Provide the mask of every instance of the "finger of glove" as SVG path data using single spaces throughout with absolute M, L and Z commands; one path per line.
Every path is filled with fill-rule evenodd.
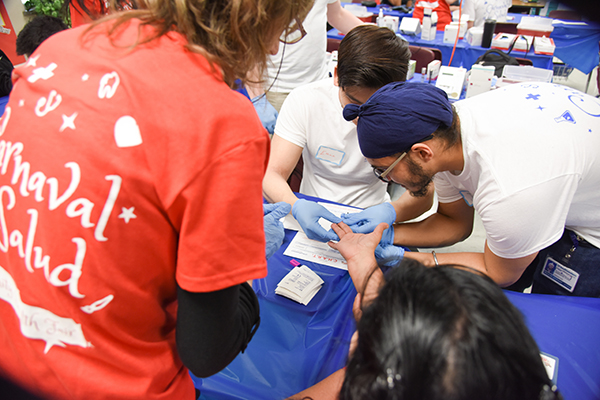
M 279 202 L 274 204 L 277 207 L 274 207 L 270 213 L 274 218 L 278 220 L 284 217 L 289 213 L 291 209 L 291 205 L 285 202 Z
M 393 227 L 389 227 L 384 231 L 381 239 L 380 242 L 383 245 L 393 245 L 394 235 L 394 229 Z
M 309 239 L 315 240 L 323 242 L 334 241 L 340 240 L 336 233 L 331 230 L 327 231 L 323 228 L 317 223 L 315 223 L 305 228 L 303 225 L 303 230 Z
M 264 215 L 266 215 L 273 211 L 273 210 L 277 208 L 277 203 L 263 203 L 263 211 Z
M 342 214 L 341 218 L 348 226 L 357 225 L 362 222 L 367 222 L 371 218 L 363 212 L 359 212 L 357 213 L 350 213 Z
M 360 224 L 349 225 L 349 226 L 354 233 L 366 234 L 371 233 L 375 229 L 378 224 L 374 223 L 358 223 Z

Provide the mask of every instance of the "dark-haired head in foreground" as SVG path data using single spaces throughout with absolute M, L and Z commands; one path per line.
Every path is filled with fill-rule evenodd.
M 462 399 L 560 399 L 560 395 L 551 388 L 551 384 L 541 360 L 539 349 L 528 330 L 520 313 L 491 279 L 460 267 L 446 266 L 427 268 L 413 260 L 405 259 L 398 268 L 391 270 L 377 298 L 365 308 L 358 326 L 358 345 L 349 361 L 339 400 L 362 399 L 445 400 Z
M 67 25 L 59 18 L 45 15 L 39 15 L 26 24 L 17 37 L 16 46 L 17 54 L 22 55 L 30 56 L 45 39 L 60 31 L 68 29 Z

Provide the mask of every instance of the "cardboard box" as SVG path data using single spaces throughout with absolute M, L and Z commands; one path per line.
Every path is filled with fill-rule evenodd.
M 485 66 L 476 64 L 472 66 L 467 82 L 466 98 L 468 98 L 491 90 L 494 77 L 495 70 L 495 66 Z
M 411 80 L 414 76 L 416 68 L 416 60 L 409 60 L 407 75 L 406 80 L 407 81 Z
M 553 55 L 555 50 L 555 45 L 553 39 L 543 36 L 541 37 L 535 37 L 534 44 L 534 53 L 536 54 Z
M 421 35 L 421 40 L 431 41 L 435 40 L 436 36 L 437 28 L 437 13 L 433 12 L 431 8 L 425 7 L 424 10 L 424 14 L 422 22 Z
M 526 52 L 529 51 L 534 41 L 534 36 L 524 35 L 518 35 L 518 37 L 517 37 L 514 45 L 513 50 Z
M 429 63 L 427 67 L 427 79 L 435 80 L 438 77 L 441 65 L 441 61 L 439 60 L 434 60 Z
M 421 31 L 420 19 L 416 18 L 411 18 L 405 17 L 401 19 L 399 30 L 401 34 L 411 36 L 419 34 Z
M 554 28 L 552 24 L 552 19 L 543 17 L 535 16 L 523 16 L 520 22 L 517 26 L 517 33 L 519 34 L 533 36 L 544 36 L 549 37 L 552 32 Z
M 483 27 L 473 27 L 469 29 L 468 29 L 466 34 L 465 36 L 465 40 L 472 46 L 481 46 L 483 34 Z
M 507 51 L 512 43 L 515 39 L 517 35 L 506 33 L 497 33 L 492 39 L 491 48 Z

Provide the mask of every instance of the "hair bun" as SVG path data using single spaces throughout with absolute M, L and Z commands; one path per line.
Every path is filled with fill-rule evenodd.
M 343 112 L 343 116 L 347 121 L 351 121 L 355 119 L 359 116 L 360 106 L 356 104 L 349 104 L 344 107 Z

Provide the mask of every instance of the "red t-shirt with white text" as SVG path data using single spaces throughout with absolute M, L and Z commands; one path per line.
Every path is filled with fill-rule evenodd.
M 64 31 L 46 40 L 24 65 L 15 70 L 15 85 L 0 124 L 0 372 L 25 386 L 59 398 L 92 399 L 193 399 L 194 386 L 175 348 L 176 282 L 184 289 L 195 292 L 215 291 L 266 275 L 261 182 L 267 163 L 269 139 L 250 101 L 227 86 L 202 56 L 184 50 L 185 39 L 175 32 L 130 51 L 125 45 L 134 42 L 138 24 L 134 21 L 125 28 L 115 48 L 102 33 L 103 26 L 81 41 L 82 28 Z

